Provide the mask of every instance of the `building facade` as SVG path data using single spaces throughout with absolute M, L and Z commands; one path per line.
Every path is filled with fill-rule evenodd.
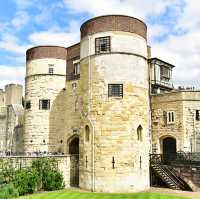
M 5 90 L 0 90 L 0 153 L 5 153 L 5 152 L 9 153 L 14 152 L 22 152 L 24 151 L 23 144 L 23 126 L 24 110 L 22 104 L 22 92 L 23 88 L 22 85 L 10 84 L 5 86 Z M 16 149 L 16 145 L 17 143 L 18 147 Z
M 27 60 L 26 68 L 24 114 L 19 111 L 20 100 L 16 102 L 11 96 L 20 97 L 12 89 L 8 92 L 0 91 L 0 101 L 2 109 L 0 113 L 1 125 L 1 151 L 23 152 L 27 154 L 34 153 L 67 154 L 71 155 L 70 166 L 70 185 L 93 191 L 112 192 L 125 192 L 143 190 L 149 187 L 149 153 L 176 153 L 177 151 L 194 152 L 200 151 L 200 122 L 200 92 L 188 90 L 178 90 L 173 87 L 172 76 L 173 65 L 157 58 L 151 58 L 150 49 L 147 45 L 147 28 L 144 22 L 132 17 L 119 15 L 109 15 L 94 18 L 85 22 L 80 28 L 81 36 L 80 43 L 67 48 L 55 46 L 40 46 L 29 49 L 26 55 Z M 11 143 L 5 137 L 11 137 L 12 131 L 4 131 L 8 123 L 16 131 Z M 15 125 L 8 118 L 8 112 L 15 113 Z M 23 120 L 17 119 L 19 114 L 24 116 Z

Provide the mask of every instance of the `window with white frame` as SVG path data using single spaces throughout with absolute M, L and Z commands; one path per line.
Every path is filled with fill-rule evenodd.
M 167 114 L 167 122 L 168 124 L 172 124 L 175 123 L 175 112 L 173 111 L 168 111 Z

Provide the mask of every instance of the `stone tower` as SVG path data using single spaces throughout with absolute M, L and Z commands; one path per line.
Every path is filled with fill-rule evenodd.
M 21 85 L 13 84 L 9 84 L 5 86 L 5 99 L 6 99 L 5 103 L 6 107 L 7 105 L 16 104 L 22 104 L 22 100 L 23 86 Z
M 79 89 L 80 95 L 79 99 L 81 120 L 79 144 L 80 160 L 79 175 L 79 187 L 87 189 L 92 189 L 93 191 L 114 192 L 132 191 L 141 190 L 149 187 L 149 161 L 150 139 L 149 127 L 150 119 L 149 96 L 149 81 L 147 57 L 147 27 L 142 21 L 128 16 L 114 15 L 108 15 L 95 18 L 85 22 L 81 27 L 80 58 L 80 80 Z
M 25 123 L 24 146 L 25 152 L 36 152 L 34 151 L 48 152 L 49 134 L 49 119 L 51 111 L 54 101 L 58 95 L 65 86 L 66 70 L 66 58 L 67 54 L 66 49 L 62 47 L 52 46 L 38 46 L 28 50 L 26 56 L 27 61 L 26 68 L 25 91 Z

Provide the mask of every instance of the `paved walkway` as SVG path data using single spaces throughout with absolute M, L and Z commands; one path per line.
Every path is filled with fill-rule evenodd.
M 178 196 L 186 197 L 194 199 L 200 199 L 200 192 L 195 192 L 183 191 L 175 190 L 164 188 L 152 188 L 154 187 L 151 188 L 147 191 L 152 192 L 157 192 L 162 193 L 167 195 L 171 195 Z

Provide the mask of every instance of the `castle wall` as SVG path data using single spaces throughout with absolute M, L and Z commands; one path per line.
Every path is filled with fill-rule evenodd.
M 9 84 L 5 86 L 5 91 L 1 90 L 0 93 L 0 152 L 6 153 L 4 152 L 9 152 L 13 151 L 13 147 L 14 145 L 13 141 L 13 137 L 15 133 L 15 129 L 19 124 L 18 118 L 17 114 L 13 108 L 13 106 L 17 107 L 21 107 L 16 110 L 20 111 L 23 109 L 22 106 L 22 93 L 23 89 L 22 85 L 10 84 Z M 23 147 L 19 149 L 23 151 Z M 21 125 L 21 129 L 22 127 L 24 125 Z M 23 134 L 20 135 L 23 137 Z
M 2 88 L 1 90 L 0 88 L 0 107 L 4 107 L 5 105 L 5 93 Z
M 22 95 L 23 89 L 22 85 L 10 84 L 9 84 L 5 86 L 5 98 L 6 100 L 5 105 L 18 104 L 22 104 Z
M 177 141 L 177 150 L 184 150 L 184 136 L 183 117 L 183 102 L 181 101 L 182 97 L 182 94 L 177 92 L 178 93 L 166 93 L 152 96 L 152 149 L 154 153 L 162 153 L 162 140 L 167 137 L 172 137 L 176 139 Z M 168 111 L 175 111 L 175 123 L 171 124 L 167 124 L 166 119 L 166 115 Z
M 185 91 L 187 92 L 183 92 L 183 117 L 184 131 L 186 135 L 186 144 L 185 144 L 190 152 L 200 152 L 200 121 L 196 119 L 196 110 L 200 110 L 200 92 L 195 92 Z
M 6 148 L 6 140 L 7 124 L 7 107 L 0 107 L 0 152 L 4 152 Z
M 55 112 L 60 110 L 55 111 L 56 107 L 55 102 L 56 98 L 60 96 L 64 87 L 65 89 L 66 67 L 66 49 L 59 47 L 54 47 L 39 47 L 35 49 L 30 49 L 27 53 L 27 63 L 25 97 L 25 101 L 31 103 L 31 108 L 26 110 L 25 111 L 25 123 L 24 146 L 25 152 L 33 152 L 35 151 L 48 152 L 50 147 L 49 140 L 50 130 L 53 131 L 52 122 L 54 116 L 50 113 Z M 39 100 L 45 100 L 43 99 L 50 100 L 50 109 L 45 110 L 41 108 L 39 104 Z M 53 74 L 49 74 L 49 67 L 53 68 Z M 55 132 L 52 133 L 55 134 Z
M 152 143 L 152 148 L 153 152 L 158 153 L 162 153 L 162 139 L 166 137 L 172 137 L 176 139 L 177 143 L 177 151 L 191 152 L 191 146 L 192 148 L 192 152 L 198 152 L 200 148 L 199 147 L 199 136 L 200 124 L 198 120 L 197 122 L 195 118 L 196 110 L 200 109 L 200 92 L 180 91 L 176 91 L 178 92 L 173 92 L 155 95 L 152 96 L 152 134 L 153 138 Z M 171 124 L 167 124 L 164 116 L 164 112 L 166 113 L 169 111 L 175 111 L 175 123 Z

